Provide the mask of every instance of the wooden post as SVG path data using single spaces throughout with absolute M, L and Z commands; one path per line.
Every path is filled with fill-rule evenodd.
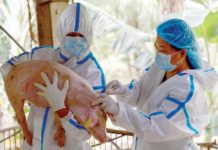
M 39 45 L 57 45 L 57 41 L 55 31 L 57 20 L 62 11 L 68 6 L 69 2 L 69 0 L 37 0 L 36 5 L 37 17 L 38 29 Z
M 51 20 L 50 7 L 50 2 L 46 1 L 45 3 L 45 0 L 42 0 L 38 3 L 37 4 L 36 8 L 37 14 L 38 32 L 39 41 L 39 45 L 53 45 L 52 30 Z

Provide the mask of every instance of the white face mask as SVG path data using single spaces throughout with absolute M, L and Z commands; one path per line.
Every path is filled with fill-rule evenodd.
M 83 37 L 74 37 L 66 36 L 64 39 L 63 44 L 64 48 L 72 55 L 70 56 L 77 57 L 78 57 L 85 52 L 88 48 L 86 39 Z
M 171 64 L 171 58 L 174 54 L 178 53 L 176 52 L 170 55 L 163 54 L 159 52 L 157 52 L 155 56 L 155 62 L 157 66 L 161 69 L 166 71 L 170 71 L 174 70 L 180 61 L 178 61 L 176 65 Z

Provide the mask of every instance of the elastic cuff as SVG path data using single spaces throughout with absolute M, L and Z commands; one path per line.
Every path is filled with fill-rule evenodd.
M 60 118 L 62 118 L 66 116 L 69 112 L 69 109 L 67 108 L 63 108 L 56 111 L 56 112 Z
M 66 122 L 74 116 L 72 116 L 73 114 L 69 111 L 67 115 L 65 117 L 61 118 L 60 117 L 61 122 Z

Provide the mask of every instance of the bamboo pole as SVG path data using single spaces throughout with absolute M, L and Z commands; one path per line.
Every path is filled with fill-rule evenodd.
M 107 128 L 107 132 L 110 133 L 119 134 L 124 135 L 131 136 L 135 135 L 133 133 L 123 130 L 118 130 Z
M 5 30 L 7 29 L 4 29 L 0 24 L 0 30 L 2 30 L 14 43 L 15 41 L 15 43 L 23 52 L 27 51 L 14 39 L 10 33 Z

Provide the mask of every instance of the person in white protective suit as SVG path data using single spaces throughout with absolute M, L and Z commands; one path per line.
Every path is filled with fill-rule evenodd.
M 144 74 L 139 81 L 134 80 L 128 85 L 123 85 L 117 80 L 112 81 L 107 85 L 106 90 L 107 94 L 116 95 L 118 103 L 109 96 L 102 94 L 100 98 L 93 103 L 93 105 L 99 105 L 104 111 L 112 116 L 111 119 L 115 125 L 122 127 L 134 133 L 134 143 L 132 146 L 132 150 L 197 150 L 199 149 L 193 141 L 193 137 L 200 135 L 201 131 L 208 125 L 208 115 L 207 100 L 204 94 L 204 89 L 210 89 L 214 87 L 218 77 L 216 71 L 200 59 L 196 40 L 190 26 L 182 20 L 178 19 L 172 19 L 164 22 L 157 27 L 157 37 L 155 43 L 156 53 L 155 62 L 150 68 L 146 69 Z M 133 109 L 132 105 L 138 109 Z
M 103 71 L 100 66 L 98 62 L 90 51 L 90 46 L 92 41 L 93 31 L 92 23 L 88 12 L 82 4 L 78 3 L 74 3 L 69 5 L 64 11 L 61 15 L 58 22 L 57 31 L 58 39 L 60 44 L 59 48 L 55 49 L 49 46 L 44 46 L 33 48 L 30 52 L 26 52 L 16 57 L 11 58 L 7 63 L 3 65 L 2 70 L 8 70 L 12 66 L 25 61 L 32 60 L 42 59 L 46 60 L 50 60 L 58 62 L 71 69 L 76 73 L 88 81 L 92 85 L 94 90 L 98 92 L 105 92 L 105 79 Z M 59 143 L 59 147 L 55 139 L 55 135 L 60 134 L 56 130 L 54 119 L 55 113 L 50 108 L 43 108 L 32 106 L 28 118 L 28 125 L 33 135 L 32 146 L 31 146 L 25 141 L 23 145 L 24 150 L 30 149 L 35 150 L 57 150 L 61 149 L 68 150 L 88 150 L 92 148 L 84 141 L 90 138 L 89 134 L 85 128 L 77 123 L 73 116 L 71 112 L 67 111 L 60 111 L 66 115 L 67 113 L 67 118 L 62 115 L 59 117 L 62 117 L 61 121 L 65 131 L 66 139 L 65 143 Z

